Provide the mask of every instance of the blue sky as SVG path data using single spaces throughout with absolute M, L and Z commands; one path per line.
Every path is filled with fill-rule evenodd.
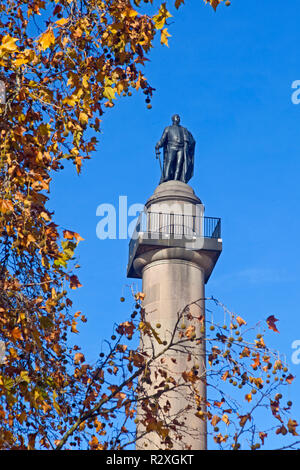
M 119 196 L 127 196 L 128 204 L 144 203 L 153 192 L 159 181 L 159 168 L 154 156 L 154 146 L 174 112 L 180 114 L 182 122 L 192 133 L 196 140 L 195 174 L 190 184 L 205 205 L 207 216 L 222 217 L 223 252 L 206 288 L 207 297 L 212 295 L 253 325 L 272 314 L 277 318 L 280 334 L 272 333 L 267 336 L 271 345 L 286 355 L 295 379 L 286 398 L 295 401 L 294 418 L 300 420 L 300 403 L 298 399 L 300 365 L 291 363 L 293 341 L 300 339 L 299 316 L 299 235 L 300 106 L 292 103 L 292 82 L 300 78 L 298 45 L 300 41 L 299 19 L 300 3 L 277 0 L 232 0 L 232 7 L 221 6 L 216 13 L 200 0 L 187 0 L 178 12 L 172 8 L 169 48 L 157 44 L 150 54 L 145 73 L 156 92 L 152 101 L 153 109 L 147 110 L 144 95 L 137 92 L 133 97 L 120 99 L 114 108 L 104 114 L 99 145 L 93 159 L 86 162 L 81 175 L 77 176 L 75 168 L 68 163 L 64 172 L 53 179 L 49 207 L 55 211 L 55 221 L 63 227 L 80 233 L 84 239 L 77 251 L 81 268 L 78 272 L 82 287 L 72 294 L 75 310 L 81 310 L 88 318 L 87 324 L 83 325 L 77 342 L 83 346 L 90 361 L 96 360 L 105 339 L 113 333 L 113 324 L 124 320 L 131 310 L 130 285 L 141 287 L 141 282 L 125 278 L 129 240 L 99 240 L 96 236 L 96 226 L 100 219 L 96 214 L 97 207 L 104 203 L 112 204 L 118 209 Z M 129 299 L 122 305 L 119 300 L 121 294 Z

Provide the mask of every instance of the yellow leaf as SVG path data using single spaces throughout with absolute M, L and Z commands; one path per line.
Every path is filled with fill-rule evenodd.
M 241 326 L 246 324 L 246 321 L 242 318 L 239 316 L 238 317 L 237 315 L 236 320 L 240 327 Z
M 155 26 L 156 29 L 162 29 L 164 26 L 168 18 L 172 17 L 172 16 L 166 8 L 166 3 L 162 3 L 160 7 L 159 11 L 157 15 L 153 16 L 153 19 Z
M 57 19 L 56 23 L 58 26 L 62 26 L 69 22 L 69 19 L 67 18 L 62 18 L 58 20 Z
M 54 390 L 53 392 L 53 405 L 55 409 L 59 415 L 61 414 L 61 410 L 57 402 L 56 401 L 56 397 L 58 396 L 56 392 Z
M 115 95 L 116 91 L 115 89 L 109 86 L 106 86 L 104 87 L 103 96 L 110 100 L 115 99 Z
M 137 300 L 141 300 L 143 301 L 145 297 L 145 294 L 142 292 L 137 292 L 139 293 L 135 294 L 135 299 Z
M 168 48 L 169 47 L 168 42 L 168 37 L 172 37 L 171 36 L 168 32 L 166 28 L 164 28 L 163 30 L 162 28 L 161 35 L 161 44 L 165 44 Z
M 20 376 L 20 380 L 21 382 L 25 382 L 30 383 L 30 378 L 28 376 L 28 371 L 23 370 L 22 372 L 21 370 Z
M 55 43 L 55 37 L 51 28 L 46 31 L 46 32 L 42 34 L 39 40 L 40 47 L 43 51 L 44 50 L 48 48 L 53 44 Z
M 77 326 L 77 322 L 73 319 L 72 321 L 71 330 L 73 333 L 79 333 L 79 332 L 76 327 Z
M 227 426 L 230 424 L 229 418 L 228 418 L 227 414 L 224 414 L 222 418 L 222 422 L 223 420 Z
M 62 100 L 63 104 L 67 104 L 72 107 L 74 107 L 77 101 L 77 97 L 73 95 L 68 97 L 67 97 Z
M 36 56 L 34 52 L 30 49 L 26 49 L 25 51 L 21 52 L 19 52 L 17 57 L 15 61 L 14 60 L 14 64 L 16 67 L 20 67 L 20 66 L 28 63 L 29 62 L 33 63 L 36 59 Z
M 16 38 L 14 38 L 9 35 L 7 35 L 2 38 L 2 42 L 0 46 L 0 53 L 3 52 L 13 52 L 17 50 L 18 49 L 16 45 L 16 42 L 19 40 Z
M 88 122 L 88 115 L 85 113 L 84 112 L 80 112 L 79 116 L 79 120 L 81 124 L 87 124 Z
M 250 393 L 248 394 L 247 395 L 246 393 L 245 398 L 248 402 L 248 403 L 251 402 L 252 398 L 252 394 Z

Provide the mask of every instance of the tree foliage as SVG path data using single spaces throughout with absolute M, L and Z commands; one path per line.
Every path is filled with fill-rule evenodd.
M 69 292 L 81 285 L 76 273 L 75 249 L 82 239 L 79 234 L 56 225 L 48 205 L 51 180 L 55 173 L 63 169 L 65 159 L 73 162 L 79 173 L 84 159 L 89 159 L 97 144 L 96 133 L 100 131 L 104 110 L 113 107 L 118 97 L 131 96 L 133 89 L 142 91 L 150 109 L 153 90 L 143 71 L 157 34 L 162 45 L 168 45 L 168 21 L 171 15 L 165 2 L 157 6 L 146 0 L 49 0 L 8 0 L 0 4 L 0 79 L 5 88 L 5 100 L 1 98 L 0 111 L 0 336 L 4 350 L 0 371 L 0 449 L 17 449 L 85 447 L 93 449 L 124 448 L 135 439 L 129 424 L 136 419 L 137 401 L 142 401 L 144 411 L 150 410 L 157 394 L 163 394 L 171 379 L 165 371 L 159 388 L 153 397 L 146 398 L 141 389 L 142 379 L 162 357 L 162 352 L 147 357 L 125 344 L 138 331 L 160 345 L 161 341 L 157 328 L 143 321 L 142 294 L 136 297 L 136 310 L 132 318 L 118 326 L 105 353 L 94 366 L 87 364 L 84 355 L 77 346 L 69 346 L 68 335 L 78 333 L 78 322 L 87 320 L 82 313 L 73 311 Z M 252 384 L 252 389 L 247 394 L 247 402 L 253 404 L 255 390 L 266 398 L 260 378 L 249 374 L 235 363 L 231 353 L 222 351 L 224 344 L 236 344 L 219 332 L 218 340 L 222 347 L 213 349 L 207 358 L 212 365 L 221 359 L 223 364 L 222 380 Z M 229 427 L 231 421 L 228 402 L 223 396 L 213 403 L 204 404 L 206 414 L 199 413 L 199 419 L 205 419 L 216 426 L 220 421 Z M 283 366 L 262 358 L 261 353 L 265 348 L 259 340 L 239 352 L 246 361 L 255 353 L 251 367 L 257 372 L 269 368 L 283 374 Z M 291 420 L 286 423 L 282 420 L 280 397 L 275 395 L 271 402 L 271 411 L 279 423 L 276 433 L 296 435 L 296 422 Z M 143 419 L 146 430 L 159 433 L 166 446 L 172 447 L 172 440 L 157 412 Z M 239 416 L 240 423 L 234 439 L 236 447 L 247 425 L 256 439 L 256 433 L 251 429 L 253 412 Z M 197 340 L 188 328 L 174 334 L 173 343 L 164 344 L 163 352 L 173 349 L 174 341 L 187 342 Z M 191 387 L 199 378 L 194 370 L 186 370 L 182 386 Z M 221 446 L 230 439 L 220 431 L 214 438 Z M 215 10 L 222 0 L 209 0 L 210 4 Z M 176 0 L 175 7 L 179 8 L 183 1 Z M 274 326 L 276 319 L 269 319 L 269 325 Z M 180 435 L 180 424 L 174 423 Z M 291 381 L 291 376 L 287 375 L 284 380 Z M 171 387 L 180 385 L 172 382 Z

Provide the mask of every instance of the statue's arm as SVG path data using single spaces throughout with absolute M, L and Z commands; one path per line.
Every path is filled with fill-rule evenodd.
M 156 149 L 157 150 L 165 145 L 167 141 L 167 132 L 168 134 L 167 129 L 169 128 L 166 128 L 163 133 L 161 138 L 157 143 L 155 147 Z

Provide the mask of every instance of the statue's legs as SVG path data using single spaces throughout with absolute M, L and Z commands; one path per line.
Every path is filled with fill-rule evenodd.
M 177 151 L 177 161 L 175 175 L 174 179 L 177 180 L 183 181 L 183 166 L 184 156 L 184 152 L 183 148 Z
M 173 180 L 175 175 L 177 158 L 177 150 L 176 148 L 168 147 L 168 149 L 166 157 L 166 162 L 164 176 L 164 181 L 166 181 Z

